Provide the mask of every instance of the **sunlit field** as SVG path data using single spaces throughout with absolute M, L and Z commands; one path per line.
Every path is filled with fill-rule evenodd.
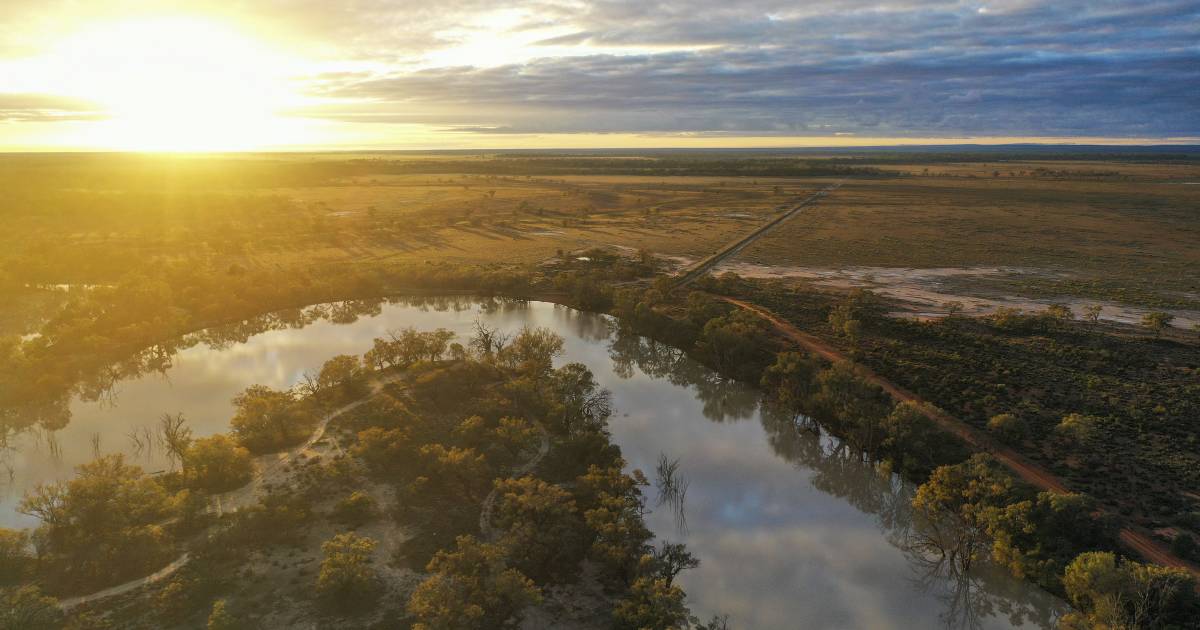
M 753 554 L 717 552 L 707 537 L 746 535 L 714 515 L 746 488 L 778 489 L 801 481 L 702 462 L 643 423 L 658 413 L 638 390 L 609 381 L 640 375 L 696 387 L 696 405 L 711 419 L 752 418 L 775 441 L 769 456 L 812 468 L 823 501 L 876 492 L 878 500 L 906 505 L 906 516 L 863 505 L 840 527 L 887 522 L 876 572 L 923 573 L 932 592 L 956 593 L 971 579 L 990 605 L 1019 609 L 1023 624 L 1049 628 L 1064 613 L 1062 575 L 1080 552 L 1123 548 L 1179 564 L 1193 551 L 1168 540 L 1189 540 L 1197 500 L 1195 434 L 1186 422 L 1200 405 L 1193 385 L 1200 346 L 1189 327 L 1197 317 L 1190 161 L 1164 162 L 1159 169 L 1119 159 L 1008 161 L 1009 172 L 963 155 L 963 162 L 930 161 L 931 168 L 794 154 L 375 154 L 115 155 L 5 155 L 3 461 L 11 475 L 0 508 L 9 527 L 32 529 L 54 537 L 54 555 L 39 565 L 21 560 L 29 529 L 9 529 L 17 579 L 57 598 L 55 620 L 105 614 L 135 628 L 255 611 L 265 627 L 288 627 L 312 617 L 378 624 L 438 618 L 439 584 L 486 566 L 524 576 L 488 596 L 507 614 L 588 626 L 598 613 L 560 611 L 580 602 L 632 616 L 626 605 L 665 575 L 692 567 L 679 582 L 698 598 L 689 605 L 719 625 L 727 613 L 771 627 L 806 602 L 721 585 L 719 564 L 762 563 Z M 964 478 L 998 484 L 991 500 L 1041 524 L 1047 535 L 1066 521 L 1074 531 L 1033 561 L 1032 539 L 1011 542 L 1018 555 L 1002 555 L 1000 543 L 971 572 L 930 562 L 949 541 L 945 530 L 925 529 L 946 507 L 929 501 L 937 486 Z M 85 483 L 117 488 L 131 501 L 126 524 L 61 525 L 59 515 L 84 508 Z M 748 235 L 755 238 L 715 262 L 715 277 L 680 287 L 681 273 Z M 954 624 L 1013 625 L 979 608 L 929 608 Z M 772 536 L 809 536 L 803 510 L 776 524 Z M 554 554 L 534 541 L 549 528 L 564 540 L 577 541 Z M 845 579 L 837 570 L 795 576 L 814 586 Z M 866 475 L 874 482 L 847 494 L 826 485 Z M 744 485 L 719 489 L 705 479 L 721 469 Z M 1000 541 L 1014 534 L 1003 518 L 988 525 Z M 798 443 L 776 441 L 786 432 L 816 431 Z M 711 435 L 688 448 L 706 449 L 731 438 Z M 81 531 L 107 536 L 103 555 Z M 848 474 L 840 452 L 869 468 Z M 695 481 L 693 505 L 675 494 Z M 610 527 L 633 528 L 618 541 L 607 538 Z M 878 607 L 908 624 L 896 603 Z M 889 588 L 888 598 L 926 597 Z
M 543 630 L 1200 630 L 1200 58 L 1197 3 L 1161 0 L 974 2 L 564 1 L 473 3 L 4 0 L 0 15 L 0 630 Z

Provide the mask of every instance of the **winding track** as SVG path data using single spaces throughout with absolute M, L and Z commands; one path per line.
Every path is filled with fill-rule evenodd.
M 364 404 L 382 392 L 385 386 L 401 379 L 404 374 L 391 374 L 371 382 L 371 392 L 365 396 L 330 412 L 323 416 L 316 428 L 307 440 L 300 445 L 274 455 L 274 460 L 256 469 L 251 481 L 239 488 L 211 496 L 207 511 L 220 516 L 225 513 L 234 512 L 241 508 L 256 502 L 259 497 L 259 490 L 269 478 L 286 474 L 284 467 L 298 455 L 312 448 L 324 435 L 328 424 L 335 418 Z M 68 610 L 77 606 L 128 593 L 171 576 L 190 561 L 190 554 L 185 552 L 163 568 L 147 576 L 133 580 L 89 594 L 61 600 L 58 605 L 62 610 Z

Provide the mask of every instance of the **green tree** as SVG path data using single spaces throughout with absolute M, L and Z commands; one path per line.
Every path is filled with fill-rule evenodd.
M 1096 431 L 1096 420 L 1090 416 L 1076 413 L 1072 413 L 1064 417 L 1056 427 L 1055 432 L 1059 435 L 1073 442 L 1078 443 L 1086 442 L 1092 438 Z
M 385 429 L 380 427 L 372 427 L 357 433 L 358 440 L 353 452 L 364 461 L 371 470 L 377 473 L 395 472 L 411 468 L 414 464 L 417 453 L 417 444 L 412 440 L 408 428 Z
M 0 630 L 56 630 L 62 627 L 62 613 L 58 606 L 58 602 L 54 598 L 45 596 L 35 586 L 24 586 L 19 588 L 0 589 Z
M 656 576 L 665 579 L 672 583 L 679 573 L 685 570 L 696 568 L 700 565 L 700 560 L 693 555 L 684 544 L 664 541 L 662 547 L 654 549 L 651 564 Z
M 754 313 L 740 309 L 710 320 L 704 326 L 697 348 L 701 355 L 707 358 L 718 372 L 758 380 L 760 376 L 759 372 L 769 360 L 769 355 L 763 341 L 769 338 L 760 318 Z
M 377 512 L 377 504 L 370 494 L 356 490 L 335 505 L 332 512 L 332 517 L 337 521 L 355 527 L 360 526 L 373 519 Z
M 494 446 L 503 449 L 507 461 L 513 461 L 523 452 L 533 447 L 538 441 L 540 431 L 532 424 L 522 418 L 502 417 L 495 428 L 491 430 L 491 441 Z
M 647 482 L 639 473 L 632 477 L 623 473 L 619 463 L 606 468 L 591 465 L 587 473 L 577 479 L 577 496 L 587 524 L 594 534 L 590 552 L 591 558 L 604 568 L 611 579 L 628 584 L 634 577 L 641 557 L 650 551 L 648 542 L 652 536 L 643 520 L 645 498 L 640 489 Z
M 584 524 L 571 494 L 560 487 L 531 476 L 495 481 L 498 498 L 494 515 L 495 524 L 503 533 L 501 542 L 514 566 L 538 582 L 565 577 L 576 573 L 585 549 Z
M 1067 304 L 1055 303 L 1047 307 L 1045 314 L 1057 323 L 1059 327 L 1064 326 L 1066 323 L 1074 320 L 1075 314 Z
M 987 426 L 988 430 L 994 434 L 1002 441 L 1009 444 L 1016 444 L 1020 442 L 1024 439 L 1026 431 L 1025 424 L 1016 415 L 1006 413 L 993 416 L 988 420 Z
M 30 538 L 25 531 L 0 528 L 0 587 L 20 582 L 32 567 L 32 558 L 29 550 Z
M 987 532 L 992 539 L 992 558 L 998 565 L 1006 567 L 1015 577 L 1030 578 L 1049 588 L 1057 589 L 1059 578 L 1067 564 L 1082 550 L 1112 545 L 1104 525 L 1092 515 L 1096 508 L 1091 498 L 1081 494 L 1063 494 L 1042 491 L 1035 499 L 1014 502 L 1000 509 L 991 510 L 988 514 Z
M 356 398 L 365 394 L 367 389 L 367 374 L 359 357 L 351 355 L 337 355 L 324 363 L 317 378 L 318 387 L 320 391 L 327 391 L 341 389 L 346 398 Z
M 430 575 L 413 591 L 407 606 L 408 613 L 417 620 L 413 630 L 486 630 L 510 626 L 518 622 L 522 609 L 540 601 L 540 592 L 532 581 L 518 570 L 507 565 L 503 549 L 497 545 L 481 543 L 469 536 L 459 536 L 454 551 L 438 550 L 425 569 Z
M 1141 320 L 1141 325 L 1146 328 L 1150 329 L 1154 334 L 1155 338 L 1159 338 L 1164 330 L 1170 327 L 1173 320 L 1174 316 L 1168 313 L 1160 311 L 1152 311 L 1144 315 Z
M 885 451 L 900 459 L 905 469 L 912 470 L 921 470 L 932 466 L 938 453 L 940 432 L 929 416 L 935 411 L 926 405 L 910 401 L 904 401 L 894 406 L 891 411 L 882 421 L 881 426 L 884 436 L 882 444 Z
M 491 471 L 485 456 L 471 448 L 447 447 L 441 444 L 428 444 L 420 448 L 419 452 L 426 467 L 426 474 L 432 479 L 436 480 L 437 484 L 462 497 L 482 499 L 484 489 L 492 478 Z
M 332 605 L 345 608 L 372 601 L 378 593 L 379 576 L 372 563 L 372 554 L 377 545 L 376 540 L 351 533 L 342 533 L 335 536 L 321 545 L 324 556 L 319 572 L 316 586 L 318 595 Z
M 663 577 L 642 576 L 633 582 L 626 597 L 617 602 L 613 614 L 618 628 L 625 630 L 680 630 L 687 628 L 688 614 L 683 590 Z
M 553 408 L 546 416 L 554 420 L 558 433 L 570 435 L 593 432 L 602 429 L 612 412 L 611 395 L 607 390 L 600 388 L 593 375 L 587 367 L 579 363 L 570 363 L 554 371 L 551 376 L 549 385 Z
M 847 361 L 836 363 L 818 375 L 820 390 L 818 398 L 819 407 L 835 421 L 838 429 L 848 434 L 851 441 L 860 448 L 872 453 L 878 448 L 884 437 L 882 427 L 884 418 L 891 412 L 892 404 L 890 396 L 877 385 L 868 380 L 858 367 Z
M 766 391 L 774 394 L 779 402 L 793 409 L 801 409 L 811 405 L 815 396 L 819 390 L 817 376 L 821 369 L 820 362 L 806 354 L 797 352 L 782 352 L 777 354 L 775 363 L 764 371 L 761 384 Z
M 1012 499 L 1013 479 L 990 455 L 978 454 L 959 464 L 938 467 L 918 489 L 912 501 L 913 508 L 920 515 L 925 526 L 914 539 L 916 547 L 923 552 L 939 555 L 950 561 L 953 566 L 964 570 L 969 568 L 987 546 L 991 535 L 989 528 L 996 518 L 996 512 L 1006 509 Z
M 242 486 L 249 482 L 253 473 L 253 465 L 249 450 L 238 445 L 230 436 L 222 434 L 215 435 L 193 441 L 184 454 L 184 476 L 189 486 L 209 492 L 221 492 Z
M 1185 569 L 1142 564 L 1129 560 L 1119 560 L 1110 552 L 1088 552 L 1079 555 L 1065 570 L 1063 585 L 1069 599 L 1076 609 L 1065 621 L 1066 627 L 1124 629 L 1137 629 L 1187 627 L 1195 620 L 1196 605 L 1195 578 Z
M 314 419 L 299 405 L 294 393 L 288 390 L 278 391 L 262 385 L 253 385 L 233 399 L 236 411 L 231 423 L 232 432 L 237 441 L 252 452 L 259 453 L 272 451 L 301 441 L 311 428 Z
M 373 339 L 373 347 L 364 354 L 363 361 L 367 366 L 376 370 L 382 370 L 399 365 L 401 361 L 397 345 L 385 339 L 379 338 Z
M 23 498 L 18 509 L 22 513 L 37 517 L 42 523 L 36 532 L 44 563 L 56 583 L 65 587 L 95 586 L 113 582 L 145 570 L 161 561 L 167 549 L 167 540 L 159 523 L 170 515 L 170 503 L 164 489 L 137 466 L 127 465 L 122 455 L 109 455 L 78 467 L 76 477 L 68 482 L 40 486 Z
M 715 299 L 708 293 L 701 291 L 693 291 L 688 294 L 686 309 L 686 316 L 689 322 L 697 329 L 701 329 L 711 320 L 725 315 L 730 312 L 731 307 L 728 303 Z
M 501 362 L 525 374 L 540 376 L 551 372 L 553 359 L 562 355 L 564 339 L 549 329 L 525 327 L 498 355 Z

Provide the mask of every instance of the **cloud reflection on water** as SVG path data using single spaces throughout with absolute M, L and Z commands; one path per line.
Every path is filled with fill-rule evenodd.
M 679 577 L 697 614 L 728 613 L 735 628 L 806 628 L 1049 627 L 1059 603 L 1036 588 L 983 567 L 963 580 L 952 579 L 907 548 L 912 487 L 894 476 L 884 475 L 839 441 L 819 434 L 807 419 L 763 406 L 756 391 L 718 376 L 672 348 L 641 338 L 611 332 L 610 319 L 544 303 L 444 299 L 411 303 L 343 303 L 197 335 L 203 342 L 172 356 L 168 370 L 122 381 L 113 389 L 112 404 L 73 399 L 70 422 L 55 435 L 63 450 L 56 456 L 27 433 L 16 441 L 13 482 L 0 498 L 0 526 L 32 524 L 11 510 L 23 491 L 39 482 L 68 477 L 74 466 L 91 458 L 90 435 L 101 434 L 101 452 L 134 451 L 127 434 L 155 422 L 162 412 L 183 412 L 198 436 L 225 430 L 232 412 L 231 397 L 252 383 L 286 388 L 336 354 L 365 352 L 373 339 L 396 327 L 448 328 L 466 337 L 475 319 L 512 332 L 525 325 L 550 327 L 566 338 L 564 361 L 584 362 L 612 393 L 617 411 L 609 426 L 630 465 L 652 473 L 660 454 L 680 459 L 680 472 L 689 482 L 685 503 L 688 527 L 682 532 L 669 505 L 648 514 L 648 524 L 662 539 L 686 543 L 703 564 Z M 167 467 L 161 452 L 143 452 L 137 462 L 150 470 Z

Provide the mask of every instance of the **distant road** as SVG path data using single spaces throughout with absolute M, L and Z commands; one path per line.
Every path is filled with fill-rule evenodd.
M 676 277 L 674 285 L 680 287 L 687 285 L 705 274 L 725 260 L 741 251 L 751 243 L 774 229 L 797 214 L 805 208 L 814 204 L 829 193 L 841 186 L 843 182 L 840 181 L 816 192 L 744 237 L 723 247 L 714 254 L 699 261 L 684 270 Z

